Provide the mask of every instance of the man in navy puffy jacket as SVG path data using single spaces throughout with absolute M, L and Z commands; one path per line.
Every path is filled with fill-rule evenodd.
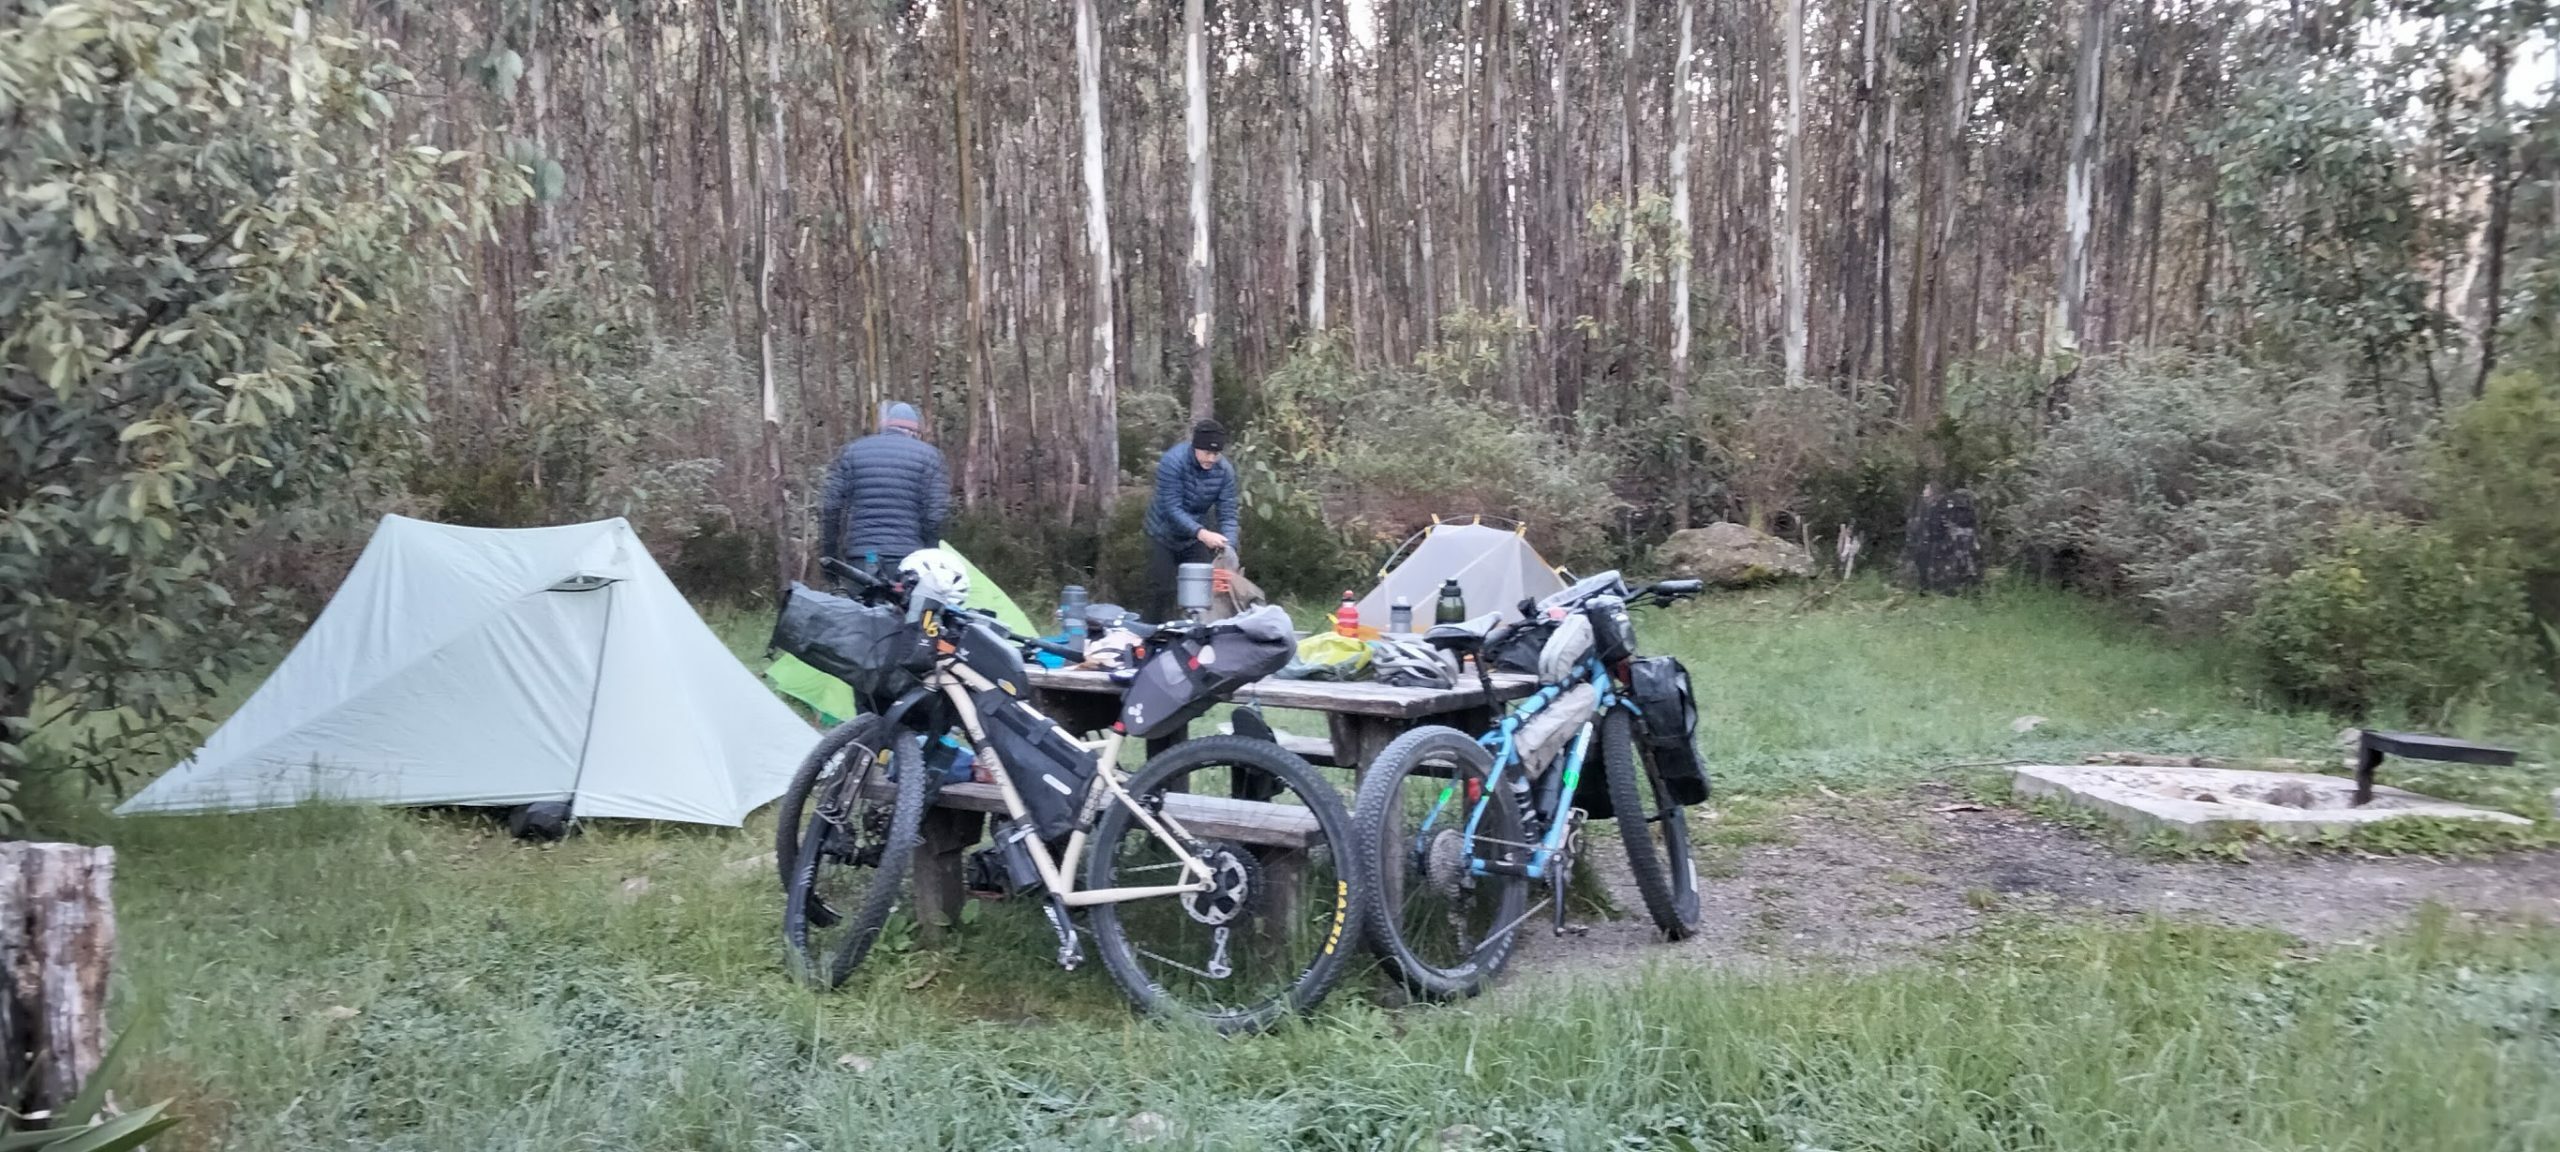
M 848 443 L 830 467 L 824 484 L 821 512 L 821 553 L 861 566 L 873 561 L 894 566 L 911 552 L 938 545 L 950 502 L 948 475 L 942 453 L 919 437 L 920 419 L 916 408 L 902 401 L 883 404 L 880 415 L 881 432 Z
M 1156 622 L 1171 619 L 1178 610 L 1175 583 L 1179 564 L 1211 562 L 1218 551 L 1237 548 L 1239 484 L 1233 466 L 1222 457 L 1229 441 L 1225 428 L 1213 419 L 1196 424 L 1190 439 L 1167 450 L 1158 463 L 1154 495 L 1145 516 L 1144 530 L 1149 540 L 1148 618 Z

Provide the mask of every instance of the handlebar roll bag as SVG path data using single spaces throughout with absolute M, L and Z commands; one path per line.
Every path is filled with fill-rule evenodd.
M 896 608 L 864 604 L 849 598 L 822 592 L 795 581 L 785 592 L 768 647 L 788 653 L 815 668 L 845 681 L 868 706 L 898 696 L 917 682 L 912 666 L 920 635 Z

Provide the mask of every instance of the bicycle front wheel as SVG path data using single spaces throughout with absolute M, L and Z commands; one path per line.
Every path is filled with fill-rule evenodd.
M 1633 735 L 1635 718 L 1628 708 L 1614 707 L 1603 717 L 1599 734 L 1608 788 L 1627 858 L 1647 911 L 1668 940 L 1679 941 L 1696 932 L 1700 907 L 1685 809 L 1672 799 L 1648 749 L 1640 748 Z
M 1364 898 L 1372 946 L 1416 998 L 1446 1000 L 1477 995 L 1509 960 L 1527 906 L 1529 882 L 1523 875 L 1490 870 L 1478 875 L 1478 863 L 1526 864 L 1532 850 L 1509 788 L 1486 786 L 1493 767 L 1490 754 L 1474 739 L 1457 730 L 1437 725 L 1414 728 L 1388 745 L 1365 771 L 1354 808 L 1360 843 L 1375 853 L 1368 862 L 1369 889 Z
M 892 912 L 912 860 L 925 801 L 925 773 L 913 743 L 875 717 L 865 715 L 830 731 L 804 763 L 793 790 L 805 800 L 786 813 L 783 831 L 795 844 L 785 861 L 784 935 L 796 976 L 818 988 L 838 987 L 866 956 Z
M 1109 973 L 1139 1009 L 1168 1018 L 1203 1023 L 1222 1033 L 1252 1032 L 1317 1005 L 1340 978 L 1359 941 L 1360 921 L 1352 894 L 1363 885 L 1364 861 L 1337 790 L 1302 759 L 1265 740 L 1224 736 L 1187 741 L 1150 760 L 1128 781 L 1127 792 L 1213 874 L 1209 890 L 1096 905 L 1090 914 L 1098 952 Z M 1087 891 L 1182 885 L 1187 872 L 1171 844 L 1115 798 L 1096 819 L 1084 884 Z

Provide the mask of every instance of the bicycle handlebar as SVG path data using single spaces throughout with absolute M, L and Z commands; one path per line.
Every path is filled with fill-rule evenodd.
M 858 585 L 866 589 L 878 589 L 886 586 L 886 582 L 873 573 L 833 557 L 822 557 L 819 561 L 819 568 L 830 575 Z

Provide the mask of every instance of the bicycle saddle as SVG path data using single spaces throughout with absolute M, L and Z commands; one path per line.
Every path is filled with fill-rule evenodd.
M 1462 653 L 1478 650 L 1501 621 L 1500 613 L 1488 613 L 1460 623 L 1435 625 L 1424 634 L 1423 640 L 1434 647 Z

